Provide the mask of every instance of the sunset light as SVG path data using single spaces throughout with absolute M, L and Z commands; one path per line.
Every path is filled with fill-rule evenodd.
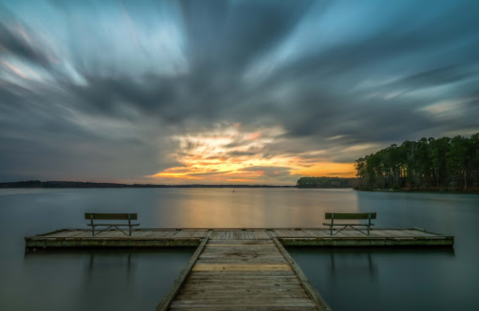
M 332 176 L 351 177 L 356 175 L 352 163 L 338 163 L 328 162 L 324 157 L 324 150 L 316 150 L 295 154 L 287 154 L 274 155 L 267 152 L 276 145 L 287 143 L 288 139 L 284 135 L 285 131 L 281 127 L 261 128 L 254 131 L 244 129 L 239 122 L 232 125 L 217 125 L 214 130 L 196 134 L 176 135 L 171 138 L 177 145 L 177 149 L 172 155 L 181 165 L 169 168 L 149 177 L 159 181 L 183 183 L 212 183 L 285 184 L 290 184 L 302 176 Z

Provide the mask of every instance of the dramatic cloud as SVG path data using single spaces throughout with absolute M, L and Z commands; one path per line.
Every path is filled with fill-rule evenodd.
M 164 183 L 225 183 L 292 184 L 302 175 L 354 176 L 354 159 L 391 144 L 427 136 L 466 134 L 479 130 L 479 59 L 479 5 L 474 1 L 313 1 L 193 1 L 55 1 L 51 2 L 1 1 L 0 28 L 0 182 L 27 178 Z

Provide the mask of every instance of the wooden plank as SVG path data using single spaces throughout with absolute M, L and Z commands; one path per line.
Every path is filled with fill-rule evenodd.
M 270 290 L 266 289 L 262 290 L 253 290 L 245 288 L 243 289 L 230 289 L 226 290 L 204 291 L 200 291 L 184 290 L 180 291 L 180 295 L 182 295 L 185 297 L 191 297 L 191 299 L 212 298 L 221 298 L 225 299 L 237 297 L 248 297 L 257 298 L 261 297 L 270 298 L 274 297 L 295 298 L 310 298 L 307 294 L 303 289 L 297 290 L 290 288 L 286 288 L 274 290 Z
M 186 279 L 190 273 L 198 258 L 202 252 L 208 241 L 208 236 L 206 236 L 193 255 L 187 265 L 182 271 L 175 281 L 167 294 L 165 295 L 156 308 L 155 311 L 166 311 L 170 306 L 177 294 L 178 294 Z
M 198 264 L 193 267 L 192 271 L 259 271 L 288 271 L 293 269 L 289 265 L 281 264 L 258 265 L 258 264 L 245 265 L 225 264 Z
M 281 255 L 271 252 L 258 252 L 250 251 L 246 252 L 232 251 L 230 252 L 226 251 L 224 252 L 212 252 L 204 253 L 199 257 L 204 258 L 223 258 L 227 257 L 232 258 L 258 258 L 281 257 Z
M 218 240 L 220 239 L 212 240 L 210 239 L 208 246 L 225 244 L 244 245 L 260 245 L 269 244 L 274 245 L 274 243 L 270 240 L 272 239 L 264 240 Z
M 246 259 L 263 259 L 265 260 L 269 258 L 273 260 L 282 258 L 283 257 L 279 254 L 271 252 L 265 253 L 247 251 L 249 252 L 240 252 L 236 251 L 234 252 L 217 252 L 205 253 L 201 254 L 200 259 L 206 259 L 210 258 L 211 260 L 218 259 L 222 259 L 231 258 L 239 260 Z
M 78 232 L 74 230 L 57 230 L 59 231 L 55 232 L 44 235 L 46 237 L 74 237 L 78 235 Z M 91 237 L 91 231 L 89 231 L 90 235 Z
M 241 250 L 250 251 L 269 252 L 273 251 L 276 249 L 274 245 L 267 244 L 263 244 L 259 249 L 257 245 L 236 245 L 216 246 L 208 247 L 208 250 L 212 252 L 222 252 L 230 250 Z
M 284 310 L 293 311 L 317 311 L 317 309 L 313 307 L 297 307 L 281 306 L 273 307 L 255 306 L 254 309 L 256 311 L 286 311 Z M 195 308 L 195 311 L 251 311 L 252 309 L 251 307 L 237 306 L 231 306 L 227 308 L 221 306 L 219 307 L 203 307 Z M 183 308 L 171 308 L 170 311 L 175 311 L 184 310 Z
M 271 305 L 285 303 L 308 303 L 312 306 L 314 306 L 314 302 L 306 295 L 306 297 L 291 297 L 281 296 L 277 295 L 272 297 L 271 296 L 266 299 L 262 297 L 228 297 L 226 300 L 225 297 L 207 297 L 209 298 L 191 296 L 185 295 L 180 295 L 175 301 L 189 304 L 193 304 L 197 303 L 202 304 L 212 304 L 219 305 L 223 304 L 236 305 L 250 304 L 259 305 Z
M 236 231 L 232 231 L 233 238 L 236 240 L 243 240 L 244 238 L 243 232 L 242 231 L 234 230 Z
M 423 228 L 414 227 L 413 229 L 412 227 L 412 230 L 419 231 L 435 236 L 445 236 L 442 234 L 438 233 L 423 229 Z
M 244 275 L 241 273 L 237 273 L 233 275 L 224 276 L 218 275 L 204 275 L 190 274 L 188 281 L 209 280 L 214 280 L 218 281 L 227 280 L 247 280 L 251 281 L 262 280 L 292 280 L 298 278 L 294 275 L 283 275 L 275 276 L 273 275 L 266 278 L 265 276 L 249 275 Z
M 242 271 L 241 274 L 243 276 L 259 276 L 263 277 L 272 276 L 293 276 L 296 274 L 292 271 L 253 271 L 255 272 L 249 271 Z M 189 274 L 192 276 L 202 276 L 211 275 L 228 277 L 228 276 L 232 277 L 233 276 L 238 275 L 238 272 L 224 271 L 196 271 Z
M 290 264 L 293 269 L 297 275 L 301 283 L 305 290 L 311 298 L 316 304 L 319 311 L 330 311 L 331 309 L 324 299 L 322 298 L 309 281 L 301 269 L 279 241 L 278 238 L 274 237 L 273 241 L 276 245 L 281 253 Z
M 200 258 L 197 262 L 199 264 L 232 264 L 236 263 L 247 264 L 288 264 L 283 257 L 279 257 L 257 258 L 222 258 L 216 257 L 217 258 L 208 257 Z
M 280 284 L 284 284 L 297 283 L 298 279 L 294 277 L 290 278 L 273 277 L 269 278 L 217 278 L 214 277 L 210 278 L 188 278 L 188 285 L 194 285 L 197 283 L 205 282 L 205 284 L 209 284 L 213 282 L 217 282 L 219 283 L 226 282 L 223 284 L 229 284 L 235 282 L 238 284 L 241 284 L 246 282 L 252 285 L 260 285 L 269 283 Z
M 270 242 L 272 243 L 250 244 L 239 244 L 241 243 L 235 244 L 214 244 L 208 244 L 207 248 L 218 247 L 237 247 L 244 246 L 257 247 L 274 246 L 274 243 Z
M 271 307 L 277 306 L 278 307 L 313 307 L 316 305 L 309 299 L 275 299 L 259 301 L 254 301 L 250 302 L 246 299 L 242 300 L 235 301 L 236 305 L 240 306 L 249 307 L 256 307 L 260 306 Z M 184 300 L 182 301 L 175 301 L 171 304 L 173 308 L 188 308 L 215 307 L 221 306 L 230 308 L 231 304 L 232 303 L 227 300 L 211 302 L 201 302 L 193 300 L 188 301 Z
M 214 246 L 208 245 L 205 247 L 210 251 L 219 251 L 232 250 L 237 249 L 235 250 L 256 251 L 260 251 L 264 252 L 269 251 L 275 251 L 277 252 L 276 246 L 272 243 L 270 244 L 258 244 L 254 245 L 242 244 L 215 244 Z M 258 248 L 259 245 L 262 248 Z
M 241 306 L 305 306 L 314 307 L 315 305 L 313 301 L 308 298 L 304 299 L 285 298 L 287 299 L 272 299 L 268 300 L 262 299 L 249 301 L 248 299 L 240 299 L 233 301 L 226 300 L 206 301 L 188 300 L 184 300 L 180 301 L 176 300 L 172 303 L 172 307 L 179 307 L 180 305 L 184 306 L 193 307 L 221 306 L 230 306 L 235 304 Z
M 240 252 L 216 252 L 214 253 L 205 253 L 201 255 L 201 258 L 218 258 L 218 257 L 222 258 L 226 257 L 235 258 L 261 258 L 274 257 L 278 257 L 278 255 L 274 253 L 247 252 L 242 253 Z
M 195 294 L 192 292 L 181 293 L 177 296 L 176 300 L 189 300 L 206 301 L 210 301 L 218 299 L 230 301 L 233 303 L 234 300 L 247 298 L 250 301 L 257 300 L 261 300 L 266 301 L 272 299 L 284 298 L 297 299 L 309 299 L 309 296 L 304 292 L 260 292 L 255 294 L 246 292 L 238 293 L 233 293 L 229 292 L 219 293 L 216 290 L 213 294 L 203 293 L 199 293 Z
M 253 281 L 245 279 L 247 280 L 220 280 L 222 281 L 214 280 L 208 281 L 202 280 L 198 280 L 195 282 L 192 280 L 188 280 L 185 289 L 192 288 L 204 286 L 205 288 L 209 288 L 209 286 L 218 288 L 218 285 L 225 286 L 236 289 L 243 287 L 244 288 L 249 288 L 262 287 L 269 286 L 274 288 L 281 287 L 300 288 L 301 286 L 300 282 L 296 279 L 297 280 L 281 280 L 279 279 L 271 281 L 262 280 L 264 281 L 257 280 Z
M 288 287 L 274 288 L 270 287 L 266 287 L 260 288 L 262 287 L 248 288 L 232 288 L 234 289 L 228 288 L 218 289 L 214 291 L 209 291 L 211 290 L 205 288 L 195 289 L 197 290 L 183 288 L 180 293 L 196 295 L 212 295 L 243 294 L 241 295 L 248 294 L 246 295 L 253 294 L 277 294 L 281 295 L 284 293 L 306 293 L 301 286 L 297 286 L 294 288 Z
M 268 240 L 270 239 L 265 230 L 255 230 L 253 231 L 254 233 L 255 239 L 261 239 Z
M 298 292 L 298 288 L 301 288 L 301 285 L 297 284 L 265 284 L 261 286 L 257 285 L 248 287 L 247 284 L 240 284 L 236 286 L 232 284 L 223 284 L 225 285 L 217 284 L 207 284 L 203 287 L 199 286 L 185 285 L 182 291 L 187 292 L 197 292 L 201 290 L 207 290 L 207 293 L 211 294 L 216 293 L 220 291 L 224 291 L 226 295 L 226 293 L 230 293 L 234 291 L 238 292 L 247 291 L 246 297 L 250 292 L 261 291 L 265 293 L 278 293 L 278 291 L 294 292 Z

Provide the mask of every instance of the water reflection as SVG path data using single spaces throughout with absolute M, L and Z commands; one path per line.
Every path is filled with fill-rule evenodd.
M 131 284 L 131 278 L 134 273 L 132 275 L 132 262 L 131 258 L 132 256 L 132 252 L 122 253 L 116 253 L 115 256 L 105 256 L 105 253 L 91 252 L 88 267 L 88 273 L 89 283 L 96 280 L 96 279 L 100 279 L 105 269 L 112 266 L 117 265 L 122 266 L 121 272 L 124 272 L 125 276 L 124 280 L 125 284 Z M 96 267 L 95 264 L 95 255 L 96 257 Z M 95 267 L 97 273 L 95 276 Z M 125 256 L 126 258 L 126 265 L 125 262 Z
M 15 296 L 3 296 L 0 305 L 9 307 L 1 310 L 44 310 L 37 305 L 46 305 L 48 310 L 153 310 L 186 264 L 195 248 L 185 248 L 187 249 L 131 250 L 47 251 L 27 252 L 24 256 L 23 264 L 21 268 L 22 274 L 14 273 L 18 278 L 10 287 L 17 288 L 22 287 L 21 295 L 25 295 L 29 299 L 19 299 L 19 293 Z
M 152 198 L 158 209 L 154 210 L 155 214 L 147 218 L 168 227 L 211 228 L 235 228 L 296 227 L 320 227 L 323 220 L 325 212 L 332 211 L 341 212 L 357 212 L 357 204 L 356 193 L 350 189 L 335 189 L 331 190 L 311 189 L 297 189 L 291 188 L 281 189 L 236 189 L 234 193 L 229 189 L 193 189 L 175 189 L 161 190 Z M 151 209 L 146 212 L 151 213 Z
M 334 310 L 352 310 L 361 305 L 371 311 L 380 310 L 450 310 L 455 303 L 450 302 L 456 300 L 457 295 L 464 295 L 463 291 L 449 286 L 455 277 L 449 273 L 448 268 L 456 262 L 456 256 L 453 248 L 431 248 L 427 249 L 413 248 L 341 248 L 303 248 L 289 247 L 288 250 L 313 284 Z M 473 286 L 476 281 L 472 279 L 463 278 L 463 282 L 459 288 L 466 286 Z M 475 302 L 469 298 L 464 306 L 473 306 Z M 409 304 L 414 300 L 414 308 Z
M 378 272 L 378 267 L 374 264 L 372 259 L 371 252 L 362 253 L 358 256 L 355 252 L 352 257 L 350 252 L 347 253 L 341 252 L 336 249 L 330 249 L 330 272 L 328 275 L 330 282 L 335 282 L 336 276 L 344 274 L 353 275 L 357 277 L 361 277 L 367 275 L 372 280 L 377 276 Z

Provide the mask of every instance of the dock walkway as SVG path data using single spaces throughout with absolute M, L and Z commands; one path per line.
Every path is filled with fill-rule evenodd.
M 307 311 L 330 310 L 326 303 L 312 287 L 308 287 L 303 284 L 305 277 L 301 278 L 302 272 L 296 270 L 290 262 L 292 260 L 280 244 L 276 245 L 273 239 L 257 240 L 208 240 L 203 248 L 200 246 L 199 253 L 194 256 L 190 271 L 180 276 L 172 290 L 159 304 L 157 311 L 194 309 L 195 310 L 231 310 L 235 311 L 256 310 L 288 310 Z
M 215 311 L 276 311 L 285 310 L 308 311 L 327 311 L 331 310 L 314 288 L 296 263 L 283 246 L 326 246 L 343 247 L 442 246 L 453 247 L 454 237 L 436 233 L 417 228 L 401 229 L 373 229 L 369 237 L 355 230 L 344 230 L 331 237 L 329 229 L 308 228 L 228 229 L 174 229 L 135 229 L 129 237 L 118 231 L 106 231 L 92 237 L 91 230 L 81 229 L 64 229 L 25 238 L 27 251 L 39 249 L 79 248 L 152 247 L 197 247 L 196 251 L 171 288 L 158 305 L 156 311 L 176 310 Z

